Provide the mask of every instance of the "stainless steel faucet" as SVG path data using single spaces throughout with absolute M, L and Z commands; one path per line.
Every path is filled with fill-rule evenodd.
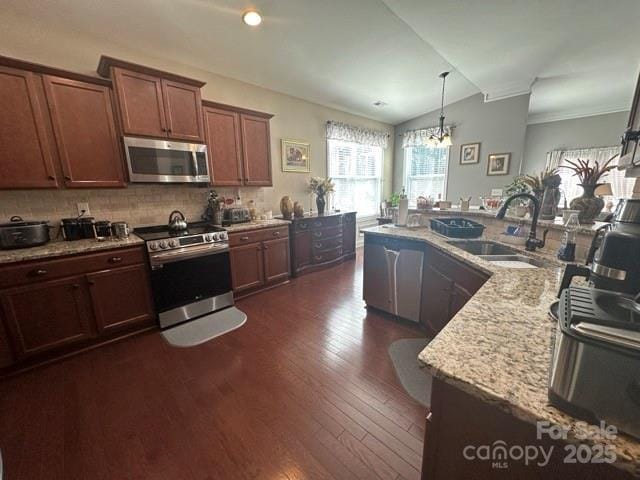
M 536 248 L 543 248 L 545 244 L 547 233 L 548 235 L 548 229 L 544 230 L 542 240 L 536 238 L 536 233 L 538 218 L 540 211 L 540 201 L 534 196 L 528 193 L 519 193 L 513 195 L 506 199 L 504 203 L 496 215 L 496 218 L 503 219 L 510 203 L 515 199 L 519 197 L 524 197 L 530 199 L 534 205 L 534 211 L 529 236 L 526 242 L 525 251 L 535 252 Z

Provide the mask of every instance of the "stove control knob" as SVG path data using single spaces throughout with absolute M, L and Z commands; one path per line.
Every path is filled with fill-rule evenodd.
M 207 234 L 205 237 L 205 241 L 210 242 L 213 240 L 213 236 L 211 234 Z
M 162 242 L 161 240 L 159 244 L 160 248 L 164 249 L 168 248 L 168 246 L 167 242 L 163 240 Z
M 212 236 L 215 241 L 219 240 L 219 233 L 214 233 Z
M 218 235 L 220 235 L 220 240 L 227 240 L 228 238 L 227 232 L 222 232 Z
M 150 250 L 154 251 L 158 249 L 158 245 L 157 242 L 150 242 L 148 245 Z
M 178 240 L 174 239 L 173 239 L 169 241 L 169 243 L 170 247 L 175 248 L 179 246 L 179 244 Z

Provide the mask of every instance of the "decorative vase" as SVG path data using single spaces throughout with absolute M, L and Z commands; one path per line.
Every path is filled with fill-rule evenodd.
M 593 224 L 595 219 L 602 210 L 604 206 L 604 199 L 595 196 L 595 189 L 602 184 L 579 184 L 583 188 L 583 192 L 582 196 L 575 198 L 570 202 L 570 209 L 579 211 L 578 217 L 580 224 Z
M 323 215 L 325 211 L 326 202 L 326 198 L 324 194 L 317 194 L 316 197 L 316 203 L 318 214 L 319 215 Z
M 280 210 L 282 214 L 284 219 L 291 219 L 294 207 L 293 203 L 289 196 L 283 196 L 280 202 Z
M 540 214 L 540 219 L 545 220 L 554 220 L 557 214 L 558 208 L 558 204 L 560 200 L 560 189 L 557 187 L 547 187 L 544 191 L 542 198 Z
M 299 202 L 295 201 L 294 204 L 293 209 L 294 217 L 299 218 L 305 217 L 304 216 L 304 211 L 303 207 Z

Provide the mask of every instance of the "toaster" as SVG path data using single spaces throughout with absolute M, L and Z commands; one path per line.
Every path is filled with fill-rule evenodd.
M 573 286 L 562 291 L 559 308 L 559 315 L 550 370 L 548 396 L 551 404 L 576 417 L 592 423 L 603 421 L 632 436 L 640 439 L 640 306 L 632 296 L 606 290 Z
M 250 220 L 250 214 L 248 208 L 240 207 L 231 207 L 224 209 L 223 217 L 223 224 L 233 224 L 249 222 Z

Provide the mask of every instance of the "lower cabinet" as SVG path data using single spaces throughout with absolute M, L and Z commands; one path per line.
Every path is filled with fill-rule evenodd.
M 147 273 L 146 265 L 136 265 L 88 274 L 87 277 L 98 333 L 108 333 L 138 324 L 148 323 L 153 320 L 153 309 Z
M 3 279 L 0 294 L 0 368 L 10 367 L 27 361 L 31 364 L 50 359 L 89 346 L 112 339 L 119 335 L 151 326 L 156 322 L 151 296 L 147 265 L 141 262 L 144 257 L 142 248 L 129 248 L 96 254 L 78 255 L 42 261 L 8 265 L 0 268 L 0 275 Z
M 290 272 L 290 262 L 288 228 L 281 228 L 263 229 L 239 233 L 230 233 L 230 258 L 233 290 L 236 295 L 252 293 L 266 287 L 289 280 Z
M 90 339 L 96 335 L 91 320 L 91 303 L 86 283 L 83 276 L 78 276 L 5 290 L 0 296 L 8 330 L 12 338 L 17 357 L 21 359 L 30 356 Z
M 456 314 L 471 298 L 488 279 L 488 275 L 478 271 L 437 250 L 433 247 L 427 247 L 423 272 L 422 297 L 420 319 L 430 333 L 435 336 Z

